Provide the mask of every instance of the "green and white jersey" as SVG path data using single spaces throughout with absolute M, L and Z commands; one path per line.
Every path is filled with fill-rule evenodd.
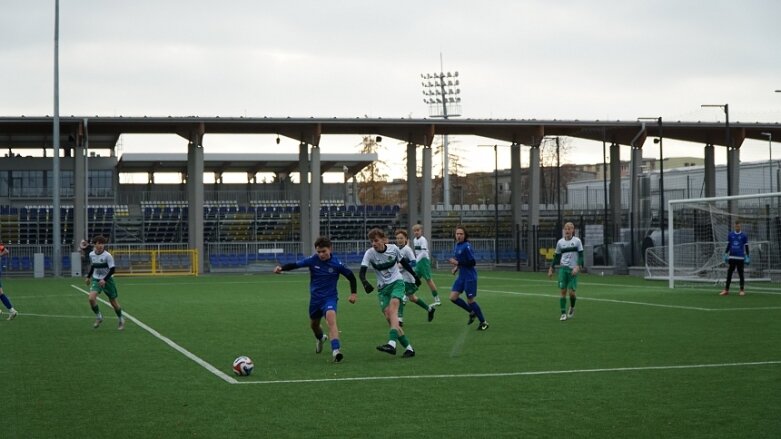
M 94 251 L 90 252 L 89 256 L 92 267 L 94 268 L 92 277 L 97 280 L 104 279 L 108 273 L 110 268 L 115 266 L 114 258 L 108 251 L 104 250 L 102 253 L 98 254 Z
M 573 236 L 571 239 L 567 240 L 565 238 L 561 238 L 557 243 L 555 251 L 556 254 L 561 255 L 560 266 L 564 267 L 575 268 L 578 264 L 578 252 L 583 252 L 583 246 L 581 240 L 577 237 Z
M 410 263 L 410 265 L 414 267 L 415 263 L 415 256 L 413 250 L 407 245 L 400 249 L 402 258 L 406 258 Z M 400 262 L 398 267 L 401 272 L 403 279 L 405 283 L 415 283 L 415 279 L 414 276 L 401 266 Z
M 403 279 L 398 266 L 398 262 L 402 259 L 401 250 L 394 244 L 386 244 L 386 249 L 383 253 L 378 252 L 373 248 L 369 248 L 366 252 L 360 265 L 370 267 L 374 269 L 376 276 L 378 290 L 384 286 Z
M 413 244 L 415 252 L 415 258 L 418 262 L 423 259 L 430 259 L 427 240 L 425 237 L 421 236 L 420 238 L 413 238 Z

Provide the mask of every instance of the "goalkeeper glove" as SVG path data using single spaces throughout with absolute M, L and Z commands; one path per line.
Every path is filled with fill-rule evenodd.
M 746 255 L 744 260 L 745 264 L 745 265 L 749 265 L 750 263 L 750 256 L 748 255 Z
M 723 258 L 724 263 L 728 263 L 729 258 L 727 254 L 725 254 L 724 253 Z
M 366 293 L 367 294 L 371 293 L 374 289 L 374 288 L 368 281 L 364 281 L 363 284 L 364 289 Z

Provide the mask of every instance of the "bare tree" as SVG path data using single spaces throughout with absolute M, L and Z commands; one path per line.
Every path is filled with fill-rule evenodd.
M 387 197 L 383 190 L 388 179 L 388 174 L 383 171 L 388 166 L 384 161 L 379 159 L 372 162 L 355 176 L 359 183 L 359 195 L 360 199 L 363 204 L 386 204 L 388 201 Z M 374 136 L 364 135 L 361 142 L 358 146 L 361 153 L 378 153 L 382 146 Z

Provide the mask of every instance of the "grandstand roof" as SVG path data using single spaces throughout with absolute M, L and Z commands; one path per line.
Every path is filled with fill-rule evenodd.
M 645 123 L 645 135 L 637 137 L 642 125 L 637 121 L 602 121 L 511 119 L 451 119 L 313 118 L 176 117 L 60 117 L 61 145 L 69 147 L 81 133 L 88 132 L 90 148 L 114 149 L 121 134 L 150 134 L 173 133 L 188 139 L 205 134 L 279 134 L 308 144 L 319 145 L 321 135 L 348 134 L 376 134 L 420 145 L 430 145 L 434 136 L 442 134 L 479 136 L 506 142 L 515 142 L 523 144 L 537 144 L 543 136 L 566 136 L 629 145 L 636 136 L 640 145 L 645 136 L 659 136 L 657 123 Z M 49 117 L 0 117 L 0 148 L 39 148 L 51 146 L 53 118 Z M 664 121 L 663 132 L 665 138 L 724 146 L 726 142 L 725 125 L 721 122 L 698 122 Z M 732 145 L 739 148 L 745 138 L 765 140 L 764 132 L 772 133 L 774 138 L 781 138 L 781 125 L 777 123 L 731 122 Z
M 204 153 L 204 172 L 246 172 L 250 173 L 267 172 L 272 173 L 297 172 L 299 168 L 299 159 L 298 154 L 252 154 Z M 120 158 L 117 164 L 117 169 L 121 172 L 186 172 L 188 158 L 186 153 L 125 153 Z M 320 153 L 321 173 L 332 172 L 343 172 L 346 166 L 350 175 L 355 174 L 379 158 L 376 153 L 364 154 L 336 154 Z

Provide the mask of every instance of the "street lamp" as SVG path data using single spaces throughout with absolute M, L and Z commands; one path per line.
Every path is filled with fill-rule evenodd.
M 761 134 L 768 137 L 769 167 L 768 171 L 769 179 L 769 186 L 768 188 L 769 192 L 772 192 L 772 186 L 773 188 L 772 181 L 772 133 L 768 132 L 762 132 Z
M 665 246 L 664 207 L 664 180 L 663 157 L 663 121 L 661 116 L 659 117 L 641 117 L 637 120 L 655 120 L 658 125 L 658 138 L 654 139 L 654 143 L 659 143 L 659 168 L 660 172 L 659 177 L 659 221 L 661 233 L 661 245 Z
M 478 145 L 478 147 L 492 147 L 494 151 L 495 159 L 494 181 L 495 185 L 494 209 L 495 217 L 495 263 L 499 264 L 499 213 L 498 203 L 499 199 L 498 178 L 498 151 L 497 153 L 498 144 L 492 145 Z
M 729 119 L 729 108 L 728 104 L 702 104 L 701 107 L 704 108 L 710 107 L 714 107 L 723 108 L 725 115 L 726 137 L 725 145 L 728 153 L 727 160 L 728 164 L 730 162 L 729 157 L 730 152 L 732 148 L 731 141 Z M 727 179 L 728 185 L 727 195 L 734 195 L 731 191 L 732 187 L 731 182 L 731 173 L 728 166 L 727 173 Z
M 461 104 L 458 71 L 452 72 L 444 72 L 441 65 L 439 72 L 419 74 L 422 80 L 421 84 L 423 88 L 424 103 L 428 104 L 430 117 L 440 117 L 446 120 L 450 117 L 457 117 L 461 115 Z M 446 133 L 443 137 L 443 203 L 446 207 L 450 205 L 449 185 L 449 165 L 448 136 Z

